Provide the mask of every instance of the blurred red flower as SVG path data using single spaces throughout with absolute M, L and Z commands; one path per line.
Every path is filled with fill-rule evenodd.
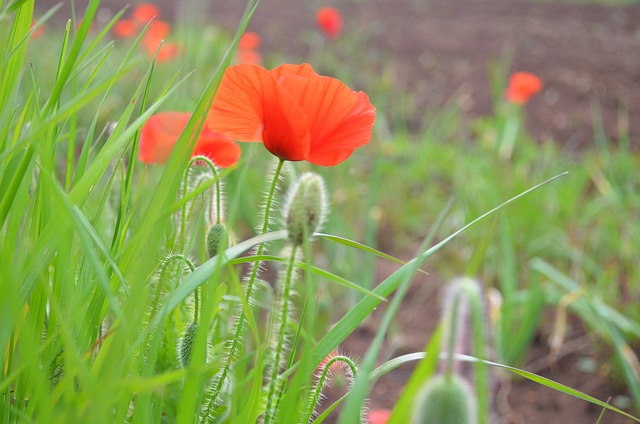
M 158 7 L 150 3 L 141 3 L 134 8 L 132 12 L 132 17 L 138 22 L 146 25 L 151 19 L 160 17 L 160 11 Z
M 339 11 L 332 7 L 323 7 L 318 10 L 316 16 L 316 22 L 319 28 L 330 38 L 335 38 L 339 36 L 342 30 L 342 17 Z
M 191 114 L 187 112 L 163 112 L 151 116 L 143 126 L 141 130 L 139 144 L 139 161 L 149 164 L 156 163 L 165 163 L 169 158 L 175 144 L 190 118 Z M 205 125 L 196 142 L 191 156 L 201 155 L 209 157 L 217 166 L 226 167 L 234 165 L 241 156 L 241 148 L 227 136 L 223 134 L 213 132 Z
M 144 35 L 141 44 L 147 49 L 155 51 L 160 43 L 169 35 L 171 28 L 170 24 L 167 22 L 159 20 L 152 21 Z
M 240 39 L 238 45 L 238 49 L 246 50 L 249 49 L 258 49 L 261 44 L 261 39 L 260 35 L 254 32 L 245 32 Z
M 115 23 L 112 29 L 114 35 L 118 38 L 131 38 L 136 36 L 139 30 L 139 27 L 137 22 L 130 19 L 121 19 Z
M 237 63 L 242 64 L 247 64 L 260 65 L 262 62 L 262 56 L 257 50 L 251 49 L 239 49 L 236 56 Z
M 239 41 L 236 57 L 236 62 L 242 64 L 249 64 L 260 65 L 262 62 L 262 56 L 258 50 L 261 44 L 261 37 L 257 33 L 251 32 L 245 32 Z
M 33 31 L 31 35 L 31 39 L 35 39 L 39 37 L 44 34 L 44 25 L 41 25 L 37 27 L 35 27 L 36 22 L 32 22 L 30 26 L 30 29 L 34 30 Z
M 371 137 L 376 111 L 365 93 L 353 91 L 337 79 L 318 75 L 309 64 L 296 65 L 286 64 L 269 71 L 262 67 L 248 64 L 241 64 L 227 68 L 207 118 L 211 130 L 226 133 L 235 140 L 247 142 L 262 142 L 271 153 L 284 160 L 295 161 L 305 160 L 317 165 L 332 166 L 339 164 L 349 157 L 355 149 L 368 143 Z
M 544 87 L 539 77 L 531 73 L 525 72 L 515 72 L 510 78 L 508 86 L 505 93 L 505 96 L 507 100 L 515 104 L 522 105 L 527 103 L 533 95 L 539 92 Z
M 369 424 L 386 424 L 391 416 L 391 411 L 386 409 L 370 409 L 367 414 L 367 419 Z

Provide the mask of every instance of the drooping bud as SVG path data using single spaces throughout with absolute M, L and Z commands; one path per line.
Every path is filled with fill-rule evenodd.
M 229 234 L 227 229 L 224 223 L 217 223 L 212 225 L 208 232 L 206 240 L 207 248 L 207 252 L 210 258 L 217 255 L 221 252 L 227 249 L 229 245 Z
M 199 324 L 195 322 L 193 322 L 186 327 L 182 337 L 178 340 L 177 347 L 177 357 L 178 363 L 182 368 L 187 368 L 189 364 L 193 346 L 195 342 L 195 338 L 198 330 Z
M 450 376 L 438 376 L 433 378 L 427 382 L 416 398 L 416 402 L 413 419 L 413 424 L 472 424 L 476 423 L 476 404 L 475 397 L 466 382 L 461 378 L 455 374 Z
M 310 237 L 313 233 L 318 231 L 323 223 L 327 213 L 328 208 L 326 190 L 323 179 L 319 175 L 312 173 L 305 173 L 295 182 L 289 190 L 283 211 L 283 215 L 285 219 L 290 241 L 295 245 L 301 245 L 305 237 Z

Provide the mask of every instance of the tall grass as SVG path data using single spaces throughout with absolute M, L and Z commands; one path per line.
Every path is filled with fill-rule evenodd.
M 411 416 L 420 381 L 434 375 L 441 343 L 434 336 L 425 352 L 389 360 L 376 368 L 379 348 L 415 273 L 430 259 L 444 276 L 468 272 L 497 287 L 505 301 L 496 330 L 501 364 L 488 362 L 482 327 L 473 326 L 475 358 L 459 357 L 482 364 L 475 369 L 482 376 L 484 365 L 507 367 L 525 356 L 543 304 L 559 304 L 558 297 L 584 290 L 594 291 L 571 305 L 592 329 L 613 346 L 622 368 L 631 373 L 634 365 L 629 349 L 638 336 L 638 307 L 616 301 L 624 295 L 611 291 L 610 279 L 637 281 L 632 271 L 634 226 L 629 223 L 639 208 L 633 171 L 638 160 L 631 152 L 602 150 L 585 155 L 583 169 L 570 160 L 557 160 L 557 148 L 521 140 L 508 164 L 483 144 L 459 143 L 456 112 L 447 109 L 417 136 L 395 129 L 394 118 L 379 123 L 371 146 L 377 153 L 353 155 L 350 164 L 317 171 L 328 181 L 334 210 L 324 232 L 298 246 L 302 256 L 285 249 L 288 234 L 279 218 L 270 222 L 267 215 L 278 216 L 278 208 L 261 209 L 261 190 L 269 192 L 268 204 L 283 202 L 283 194 L 267 176 L 269 158 L 261 146 L 247 147 L 238 167 L 214 172 L 192 169 L 188 154 L 216 92 L 217 86 L 258 3 L 250 0 L 234 37 L 211 28 L 176 62 L 162 63 L 139 52 L 142 35 L 128 43 L 112 41 L 109 31 L 124 11 L 101 28 L 92 28 L 100 1 L 91 0 L 79 19 L 34 40 L 32 26 L 34 1 L 0 3 L 0 39 L 4 48 L 0 77 L 0 294 L 0 416 L 3 422 L 257 422 L 305 422 L 309 416 L 321 423 L 339 404 L 315 412 L 317 375 L 332 365 L 324 361 L 382 302 L 389 302 L 388 311 L 362 363 L 343 358 L 356 371 L 354 384 L 340 412 L 340 423 L 363 420 L 363 409 L 375 378 L 403 364 L 423 359 L 392 418 Z M 140 128 L 151 115 L 163 109 L 184 109 L 194 112 L 166 165 L 149 167 L 137 161 Z M 219 182 L 224 179 L 227 187 L 227 226 L 236 242 L 210 259 L 206 247 L 207 213 Z M 377 250 L 376 237 L 385 222 L 400 230 L 391 246 L 399 250 L 417 234 L 429 234 L 410 260 L 402 261 Z M 611 409 L 602 402 L 524 371 L 508 368 L 541 384 Z M 382 282 L 375 281 L 375 258 L 400 262 L 401 268 Z M 488 420 L 490 390 L 483 376 L 476 387 L 481 422 Z M 309 164 L 281 164 L 283 190 L 291 186 Z M 349 291 L 347 313 L 317 294 Z M 576 244 L 563 229 L 572 226 L 589 229 Z M 625 374 L 635 402 L 639 403 L 637 377 Z M 272 271 L 282 269 L 283 290 L 272 288 Z M 508 340 L 515 325 L 527 327 L 520 340 Z M 253 269 L 251 294 L 243 277 L 247 267 Z M 549 185 L 552 176 L 561 174 L 570 165 L 571 175 Z M 600 208 L 614 208 L 620 215 L 601 217 Z M 448 266 L 430 257 L 443 252 Z M 445 207 L 452 192 L 458 197 L 451 208 Z M 595 309 L 604 321 L 590 320 Z M 435 159 L 418 164 L 416 156 Z M 474 315 L 483 309 L 473 300 Z M 359 170 L 370 170 L 371 182 Z

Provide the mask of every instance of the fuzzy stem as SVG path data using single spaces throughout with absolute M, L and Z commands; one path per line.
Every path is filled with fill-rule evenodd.
M 245 310 L 241 310 L 238 320 L 236 324 L 236 328 L 227 357 L 212 392 L 206 408 L 205 417 L 210 416 L 215 403 L 218 398 L 224 383 L 227 377 L 240 342 L 246 316 Z M 271 208 L 277 187 L 277 183 L 284 164 L 284 160 L 280 159 L 277 165 L 266 201 L 265 205 L 263 225 L 261 230 L 261 234 L 265 234 L 268 230 L 270 218 Z M 245 297 L 249 306 L 254 286 L 260 266 L 260 261 L 253 262 L 252 270 L 246 287 Z M 262 255 L 264 250 L 264 244 L 260 244 L 257 248 L 256 256 Z
M 221 195 L 220 178 L 218 178 L 218 174 L 214 163 L 206 156 L 198 155 L 191 158 L 187 164 L 186 170 L 184 174 L 182 188 L 183 186 L 183 197 L 186 195 L 188 178 L 193 164 L 198 161 L 202 161 L 206 163 L 213 175 L 215 184 L 216 208 L 216 223 L 220 223 L 221 215 Z M 182 206 L 179 233 L 179 240 L 182 244 L 186 222 L 186 211 L 187 203 L 185 202 Z
M 357 379 L 357 368 L 354 362 L 349 357 L 340 355 L 332 358 L 326 363 L 322 369 L 322 373 L 318 379 L 315 389 L 309 402 L 304 422 L 308 423 L 311 422 L 314 412 L 318 405 L 328 375 L 331 371 L 331 366 L 337 362 L 342 362 L 348 366 L 352 374 L 353 380 Z
M 288 321 L 291 290 L 295 268 L 297 245 L 294 244 L 291 249 L 290 259 L 284 280 L 284 284 L 282 296 L 282 307 L 280 317 L 280 325 L 275 352 L 272 363 L 273 367 L 269 384 L 264 424 L 269 424 L 275 417 L 277 408 L 272 406 L 278 380 L 281 357 L 284 349 L 286 332 Z
M 444 376 L 449 382 L 454 373 L 455 352 L 457 345 L 457 332 L 459 323 L 458 314 L 461 298 L 460 292 L 456 291 L 452 300 L 451 307 L 447 317 L 445 318 L 447 323 L 448 339 L 446 340 L 447 346 L 446 358 Z
M 162 260 L 162 268 L 161 268 L 156 289 L 156 291 L 152 305 L 152 316 L 155 314 L 157 305 L 159 304 L 160 297 L 160 293 L 162 288 L 162 282 L 168 266 L 170 262 L 174 260 L 179 259 L 187 265 L 191 272 L 195 272 L 195 267 L 192 261 L 186 256 L 183 254 L 177 253 L 169 256 Z M 199 300 L 196 291 L 194 294 L 196 305 Z

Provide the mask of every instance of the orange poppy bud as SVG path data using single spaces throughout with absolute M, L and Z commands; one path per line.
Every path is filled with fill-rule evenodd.
M 338 79 L 318 75 L 309 64 L 296 65 L 284 64 L 270 71 L 257 65 L 241 64 L 227 68 L 207 118 L 211 130 L 224 133 L 237 141 L 250 142 L 262 142 L 271 153 L 284 160 L 297 161 L 305 160 L 320 166 L 334 166 L 344 161 L 359 147 L 369 143 L 377 111 L 364 92 L 354 92 Z
M 163 112 L 151 116 L 141 129 L 139 144 L 139 160 L 144 163 L 165 163 L 169 158 L 176 142 L 184 129 L 191 115 L 187 112 Z M 217 166 L 226 167 L 234 165 L 240 157 L 241 152 L 240 147 L 227 136 L 210 130 L 205 126 L 200 133 L 191 156 L 201 155 L 209 157 Z
M 526 72 L 516 72 L 510 78 L 509 83 L 505 93 L 505 96 L 507 100 L 515 104 L 522 105 L 527 103 L 533 95 L 539 92 L 543 87 L 542 81 L 534 74 Z
M 316 16 L 316 22 L 318 26 L 324 33 L 324 34 L 330 38 L 335 38 L 339 36 L 342 30 L 342 17 L 339 11 L 332 7 L 323 7 L 318 10 Z

